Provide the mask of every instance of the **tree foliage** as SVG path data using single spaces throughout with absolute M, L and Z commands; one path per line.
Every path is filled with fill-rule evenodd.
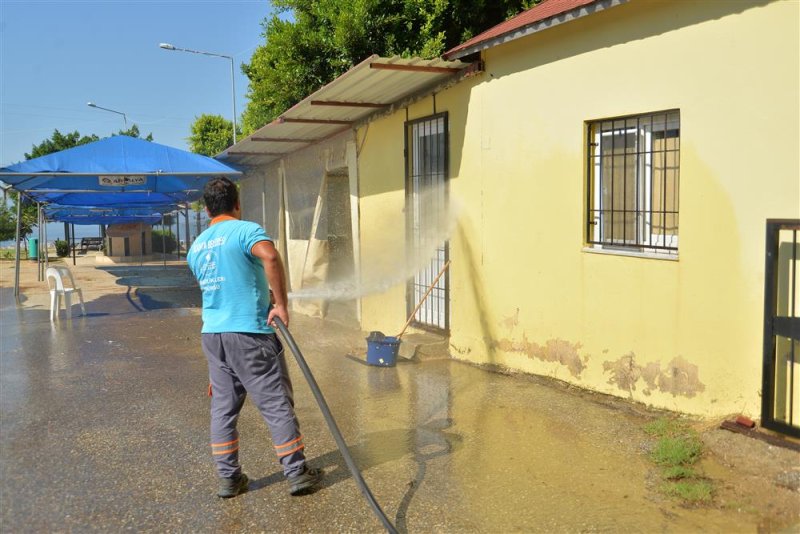
M 189 147 L 192 152 L 212 157 L 220 153 L 233 144 L 232 126 L 232 122 L 218 115 L 213 115 L 203 114 L 195 120 L 191 127 L 191 135 L 188 139 L 189 143 Z
M 248 64 L 241 67 L 249 79 L 248 103 L 242 117 L 243 133 L 247 135 L 279 116 L 282 112 L 371 55 L 434 58 L 483 31 L 535 4 L 539 0 L 273 0 L 278 13 L 262 22 L 266 42 L 257 48 Z M 294 21 L 281 16 L 291 12 Z
M 119 135 L 123 135 L 136 138 L 141 138 L 140 130 L 136 124 L 133 124 L 131 127 L 125 130 L 121 130 L 116 134 L 112 134 L 112 136 Z M 147 136 L 142 138 L 147 141 L 153 141 L 153 136 L 151 132 Z
M 170 230 L 152 230 L 152 248 L 153 252 L 164 253 L 173 253 L 177 248 L 177 240 Z
M 0 206 L 0 241 L 14 240 L 16 233 L 16 213 L 3 202 Z M 26 228 L 27 232 L 23 235 L 28 235 L 30 232 L 30 228 Z
M 0 234 L 3 240 L 11 240 L 16 238 L 17 203 L 19 202 L 19 193 L 12 190 L 8 194 L 12 201 L 10 208 L 4 205 L 0 214 Z M 38 217 L 38 211 L 36 205 L 24 197 L 22 201 L 21 212 L 20 239 L 24 238 L 31 234 L 37 223 Z
M 78 131 L 70 133 L 63 134 L 56 128 L 51 137 L 32 147 L 31 153 L 24 154 L 26 160 L 32 159 L 63 150 L 96 141 L 100 139 L 97 135 L 81 136 Z

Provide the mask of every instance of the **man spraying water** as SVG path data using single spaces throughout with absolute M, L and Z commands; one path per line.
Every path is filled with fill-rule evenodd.
M 209 181 L 204 190 L 206 209 L 211 219 L 209 228 L 199 235 L 189 251 L 187 261 L 202 290 L 203 308 L 202 346 L 208 362 L 211 393 L 211 450 L 220 481 L 218 496 L 224 498 L 234 497 L 248 490 L 248 477 L 243 472 L 238 460 L 239 442 L 237 421 L 246 396 L 250 395 L 269 427 L 275 450 L 293 495 L 308 493 L 322 478 L 322 470 L 307 468 L 303 440 L 295 413 L 292 384 L 286 366 L 283 348 L 271 325 L 276 317 L 288 325 L 289 319 L 285 273 L 281 259 L 272 241 L 258 224 L 242 220 L 237 187 L 228 178 L 220 177 Z M 269 300 L 269 286 L 274 294 L 274 305 Z

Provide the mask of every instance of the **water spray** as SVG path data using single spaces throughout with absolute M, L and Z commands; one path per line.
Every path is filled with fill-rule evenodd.
M 291 301 L 316 300 L 341 301 L 362 298 L 369 295 L 381 294 L 394 287 L 404 284 L 417 273 L 431 265 L 431 260 L 438 257 L 442 246 L 456 230 L 462 210 L 461 203 L 451 196 L 446 206 L 435 214 L 432 219 L 420 222 L 416 237 L 407 236 L 408 242 L 403 247 L 391 249 L 383 247 L 371 254 L 366 254 L 362 249 L 360 273 L 328 278 L 321 284 L 315 283 L 303 287 L 302 281 L 287 295 Z M 429 203 L 433 201 L 432 192 L 426 192 L 421 195 L 422 203 Z
M 332 415 L 325 399 L 314 377 L 294 339 L 286 326 L 280 318 L 275 317 L 274 321 L 287 343 L 307 381 L 318 405 L 334 438 L 347 466 L 366 499 L 386 530 L 391 534 L 397 534 L 397 530 L 382 510 L 363 478 L 352 457 L 345 441 Z

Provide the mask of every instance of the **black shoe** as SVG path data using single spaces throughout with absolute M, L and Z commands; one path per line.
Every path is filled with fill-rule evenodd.
M 290 494 L 294 496 L 310 493 L 313 487 L 322 480 L 323 473 L 322 469 L 311 468 L 305 467 L 303 474 L 288 477 L 288 481 L 290 486 Z
M 220 478 L 219 489 L 217 495 L 221 498 L 231 498 L 246 492 L 248 491 L 248 484 L 249 480 L 246 474 L 242 473 L 237 477 L 229 478 Z

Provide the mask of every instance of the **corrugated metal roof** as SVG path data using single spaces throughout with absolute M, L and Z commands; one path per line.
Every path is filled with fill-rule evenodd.
M 470 64 L 459 61 L 447 61 L 440 59 L 426 60 L 418 58 L 382 57 L 373 55 L 309 96 L 285 112 L 278 118 L 229 148 L 216 158 L 228 163 L 249 165 L 269 162 L 348 129 L 355 123 L 391 106 L 426 89 L 437 86 L 460 72 Z
M 489 29 L 446 52 L 443 57 L 449 59 L 461 58 L 487 48 L 537 32 L 626 2 L 628 0 L 545 0 L 539 4 Z

